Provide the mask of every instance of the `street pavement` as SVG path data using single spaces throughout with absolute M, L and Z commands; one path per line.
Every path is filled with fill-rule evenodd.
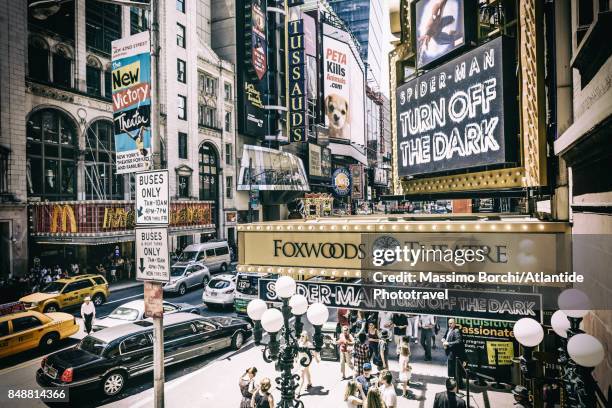
M 267 364 L 262 357 L 262 347 L 255 346 L 252 342 L 247 346 L 238 352 L 229 352 L 201 368 L 189 374 L 173 380 L 167 380 L 165 386 L 165 401 L 168 408 L 200 407 L 231 408 L 239 406 L 241 397 L 238 387 L 238 379 L 248 367 L 254 366 L 258 368 L 257 379 L 268 377 L 273 381 L 278 375 L 274 368 L 274 364 Z M 403 398 L 398 386 L 398 408 L 413 408 L 432 407 L 435 394 L 445 390 L 446 370 L 445 357 L 441 347 L 433 351 L 433 362 L 423 362 L 423 349 L 415 343 L 412 347 L 413 354 L 411 361 L 413 376 L 410 389 L 414 395 L 414 399 Z M 306 408 L 335 407 L 342 406 L 346 381 L 341 380 L 339 362 L 331 361 L 312 362 L 311 369 L 313 387 L 308 391 L 302 390 L 301 400 Z M 501 391 L 471 386 L 470 406 L 477 408 L 512 408 L 513 399 L 509 390 Z M 103 407 L 133 408 L 150 407 L 153 403 L 153 389 L 149 389 Z M 398 362 L 392 349 L 390 361 L 390 368 L 396 379 L 398 374 Z M 280 391 L 274 390 L 273 394 L 276 402 L 280 397 Z M 299 369 L 295 369 L 295 373 L 299 374 Z
M 34 349 L 0 360 L 0 407 L 7 401 L 6 396 L 9 390 L 32 390 L 41 389 L 36 382 L 35 374 L 40 365 L 42 358 L 50 353 L 44 353 L 38 349 Z M 46 404 L 39 400 L 10 400 L 11 407 L 61 406 L 92 407 L 110 403 L 148 389 L 152 387 L 152 375 L 143 375 L 129 382 L 125 389 L 117 396 L 111 399 L 103 399 L 99 394 L 92 398 L 91 394 L 71 395 L 72 404 Z M 121 304 L 134 300 L 143 298 L 143 284 L 138 282 L 120 282 L 111 285 L 111 293 L 107 302 L 97 308 L 97 317 L 104 317 Z M 183 303 L 200 306 L 202 315 L 206 316 L 223 315 L 235 315 L 231 309 L 219 309 L 211 310 L 202 305 L 201 297 L 203 290 L 200 286 L 189 291 L 183 296 L 174 296 L 165 294 L 164 299 L 170 302 Z M 166 369 L 166 376 L 168 380 L 176 379 L 197 370 L 219 357 L 222 353 L 215 353 L 203 358 L 197 359 Z M 81 328 L 74 336 L 59 343 L 51 353 L 74 346 L 85 335 L 80 317 L 80 309 L 76 307 L 65 311 L 74 315 Z

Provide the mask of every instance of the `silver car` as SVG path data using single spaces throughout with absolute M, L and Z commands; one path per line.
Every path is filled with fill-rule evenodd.
M 210 272 L 207 266 L 200 262 L 177 262 L 171 267 L 170 274 L 170 281 L 164 285 L 163 290 L 167 292 L 177 293 L 182 296 L 186 293 L 187 289 L 201 285 L 205 288 L 210 280 Z

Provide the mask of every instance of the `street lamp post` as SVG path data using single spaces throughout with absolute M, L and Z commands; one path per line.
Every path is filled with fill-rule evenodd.
M 562 346 L 559 350 L 559 357 L 558 361 L 561 367 L 561 376 L 555 380 L 562 384 L 567 399 L 566 406 L 574 408 L 588 408 L 597 406 L 598 398 L 606 404 L 606 399 L 592 375 L 592 370 L 604 360 L 604 349 L 600 341 L 594 337 L 583 332 L 580 328 L 580 323 L 591 307 L 590 301 L 587 295 L 577 289 L 567 289 L 561 293 L 558 299 L 558 305 L 560 309 L 551 316 L 551 325 L 556 334 L 562 338 Z M 532 349 L 541 343 L 544 334 L 541 326 L 535 319 L 525 318 L 516 322 L 514 328 L 515 339 L 523 346 L 523 354 L 520 359 L 521 370 L 526 378 L 532 382 L 539 379 L 535 371 L 537 361 L 532 358 Z
M 299 376 L 292 373 L 296 356 L 300 351 L 306 355 L 298 361 L 304 368 L 311 364 L 313 353 L 321 350 L 323 343 L 322 325 L 327 321 L 329 314 L 327 307 L 321 303 L 309 304 L 304 296 L 296 294 L 296 282 L 292 277 L 282 276 L 275 282 L 275 290 L 282 301 L 281 309 L 269 308 L 263 300 L 257 299 L 252 300 L 247 307 L 247 313 L 254 323 L 254 336 L 256 344 L 260 345 L 263 333 L 262 329 L 268 333 L 270 338 L 263 351 L 263 358 L 267 363 L 275 362 L 280 374 L 275 380 L 281 393 L 281 399 L 276 408 L 303 408 L 304 404 L 295 395 L 295 390 L 298 386 Z M 306 313 L 308 319 L 315 329 L 313 338 L 314 346 L 300 345 L 298 339 L 303 329 L 302 316 Z M 295 318 L 293 330 L 290 326 L 291 317 Z

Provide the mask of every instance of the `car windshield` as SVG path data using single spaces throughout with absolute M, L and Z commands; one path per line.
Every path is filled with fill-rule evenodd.
M 195 261 L 198 253 L 198 251 L 184 251 L 181 255 L 179 259 L 181 261 Z
M 171 276 L 173 277 L 177 277 L 182 276 L 186 268 L 184 267 L 172 267 L 170 273 Z
M 85 336 L 78 345 L 78 349 L 88 352 L 95 355 L 100 356 L 108 344 L 94 337 L 90 336 Z
M 119 319 L 121 320 L 132 321 L 137 319 L 139 315 L 139 311 L 136 309 L 129 308 L 125 307 L 118 307 L 108 316 L 111 318 Z
M 225 280 L 219 279 L 212 279 L 209 283 L 209 287 L 212 289 L 222 289 L 227 288 L 230 286 L 230 282 Z
M 42 293 L 55 294 L 60 293 L 60 292 L 63 288 L 65 285 L 64 283 L 56 282 L 51 282 L 41 290 Z

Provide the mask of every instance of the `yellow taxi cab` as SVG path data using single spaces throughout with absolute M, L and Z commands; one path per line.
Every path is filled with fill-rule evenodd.
M 19 302 L 0 305 L 0 358 L 38 347 L 49 349 L 62 339 L 67 338 L 79 331 L 79 327 L 74 317 L 67 313 L 56 312 L 45 314 L 32 310 L 28 310 Z
M 27 309 L 46 313 L 51 312 L 55 312 L 67 307 L 72 306 L 79 305 L 83 302 L 85 297 L 90 297 L 95 306 L 98 306 L 105 302 L 109 295 L 108 283 L 102 275 L 87 274 L 89 275 L 80 275 L 56 280 L 46 285 L 41 291 L 25 296 L 20 299 L 24 304 Z

